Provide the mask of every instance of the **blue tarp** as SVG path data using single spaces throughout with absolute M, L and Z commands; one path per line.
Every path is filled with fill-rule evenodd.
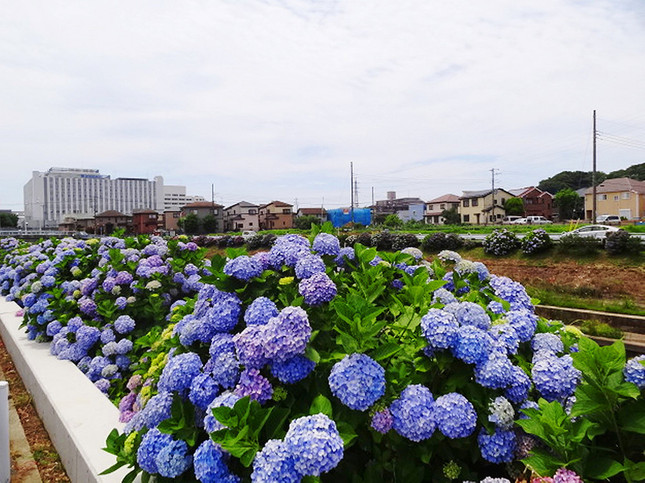
M 327 214 L 328 220 L 332 222 L 333 226 L 337 228 L 341 227 L 350 222 L 359 223 L 365 226 L 371 225 L 371 210 L 368 208 L 354 208 L 353 212 L 348 208 L 344 208 L 342 209 L 337 209 L 327 210 Z

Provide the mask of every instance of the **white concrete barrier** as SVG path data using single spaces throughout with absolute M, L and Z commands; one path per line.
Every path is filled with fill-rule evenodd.
M 119 411 L 72 362 L 59 360 L 49 353 L 49 343 L 40 343 L 28 340 L 25 330 L 19 328 L 23 318 L 16 316 L 19 306 L 0 297 L 0 334 L 22 380 L 31 395 L 36 408 L 71 480 L 78 483 L 95 482 L 120 482 L 128 472 L 126 467 L 108 475 L 98 475 L 116 462 L 115 457 L 103 451 L 107 436 L 114 427 L 123 428 L 122 424 L 118 423 Z
M 9 483 L 11 470 L 10 463 L 9 432 L 9 387 L 7 381 L 0 381 L 0 483 Z

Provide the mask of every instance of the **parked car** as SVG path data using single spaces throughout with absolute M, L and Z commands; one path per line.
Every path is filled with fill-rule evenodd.
M 251 230 L 247 231 L 243 231 L 241 237 L 245 240 L 247 240 L 257 235 L 258 234 L 254 231 Z
M 505 216 L 502 220 L 502 224 L 512 224 L 517 220 L 522 218 L 521 216 L 511 215 L 507 216 Z
M 577 229 L 562 234 L 563 236 L 568 235 L 575 235 L 585 237 L 590 237 L 600 239 L 604 239 L 608 233 L 614 232 L 620 229 L 614 226 L 598 224 L 589 225 L 583 226 Z
M 529 224 L 550 224 L 553 222 L 543 217 L 545 216 L 539 216 L 534 215 L 530 216 L 526 216 L 526 223 Z
M 619 225 L 621 221 L 621 218 L 617 215 L 608 215 L 604 214 L 606 215 L 601 215 L 597 216 L 596 221 L 596 223 L 600 223 L 609 225 L 613 225 L 614 224 Z
M 527 218 L 522 217 L 510 222 L 510 224 L 516 225 L 517 224 L 527 224 Z

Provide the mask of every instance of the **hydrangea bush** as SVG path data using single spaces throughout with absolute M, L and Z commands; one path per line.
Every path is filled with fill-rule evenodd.
M 553 242 L 551 238 L 544 229 L 538 228 L 527 234 L 521 241 L 521 247 L 523 254 L 532 255 L 544 252 L 553 247 Z
M 511 231 L 505 228 L 496 230 L 487 236 L 486 237 L 483 242 L 483 248 L 486 253 L 498 256 L 505 256 L 517 250 L 521 245 L 521 243 L 517 236 Z
M 50 342 L 54 354 L 74 361 L 119 407 L 125 430 L 109 435 L 106 449 L 115 455 L 115 465 L 106 472 L 125 466 L 131 468 L 128 478 L 153 475 L 160 481 L 376 481 L 506 481 L 538 469 L 541 476 L 550 478 L 560 469 L 524 464 L 540 436 L 517 425 L 532 409 L 534 421 L 546 403 L 573 408 L 584 369 L 575 365 L 580 333 L 535 315 L 532 303 L 521 284 L 490 274 L 483 264 L 462 259 L 457 253 L 445 250 L 430 264 L 416 247 L 388 253 L 359 244 L 344 249 L 332 234 L 314 231 L 309 239 L 296 234 L 278 237 L 269 250 L 250 254 L 239 247 L 205 261 L 204 252 L 186 240 L 165 241 L 157 238 L 46 241 L 33 246 L 2 242 L 1 293 L 25 306 L 25 325 L 31 337 Z M 640 362 L 622 363 L 620 379 L 634 394 L 644 379 Z

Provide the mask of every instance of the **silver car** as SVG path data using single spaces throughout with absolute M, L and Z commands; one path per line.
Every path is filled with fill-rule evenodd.
M 614 232 L 619 230 L 619 228 L 614 226 L 605 225 L 597 224 L 591 225 L 586 225 L 574 230 L 562 234 L 562 236 L 569 235 L 574 235 L 586 237 L 590 237 L 600 239 L 604 239 L 608 233 Z

